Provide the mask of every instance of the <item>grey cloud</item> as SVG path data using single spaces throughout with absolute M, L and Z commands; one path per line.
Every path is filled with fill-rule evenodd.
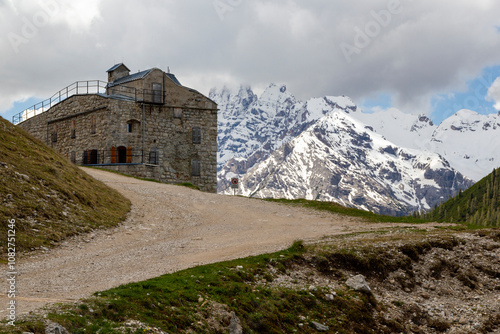
M 9 31 L 22 29 L 23 21 L 5 6 L 0 6 L 2 36 L 0 40 L 1 82 L 0 110 L 6 110 L 14 100 L 31 96 L 48 97 L 57 90 L 77 80 L 105 79 L 104 71 L 115 63 L 123 61 L 134 71 L 156 66 L 165 69 L 169 65 L 182 82 L 205 93 L 214 85 L 222 86 L 228 80 L 260 86 L 273 82 L 286 82 L 291 92 L 301 98 L 324 95 L 348 95 L 357 100 L 377 92 L 395 93 L 397 105 L 410 109 L 427 107 L 431 94 L 459 87 L 466 77 L 476 75 L 486 66 L 500 63 L 500 34 L 496 28 L 500 23 L 496 13 L 500 12 L 500 3 L 480 0 L 471 5 L 468 1 L 400 1 L 399 13 L 391 15 L 389 23 L 373 33 L 369 45 L 363 47 L 347 61 L 340 47 L 342 43 L 355 44 L 356 28 L 364 30 L 377 24 L 372 12 L 387 11 L 392 1 L 346 1 L 318 0 L 310 1 L 218 0 L 228 6 L 222 15 L 212 1 L 154 1 L 106 0 L 99 3 L 99 15 L 88 27 L 76 30 L 60 20 L 55 20 L 40 28 L 36 36 L 20 46 L 18 54 L 14 52 L 7 37 Z M 23 8 L 25 17 L 31 18 L 37 6 Z M 62 10 L 66 0 L 60 0 Z

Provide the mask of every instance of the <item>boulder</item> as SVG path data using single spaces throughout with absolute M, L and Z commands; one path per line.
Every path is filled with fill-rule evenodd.
M 233 311 L 231 314 L 231 318 L 229 328 L 229 333 L 232 334 L 242 334 L 243 332 L 241 324 L 239 319 Z
M 362 292 L 365 293 L 370 294 L 372 293 L 370 288 L 363 275 L 356 275 L 346 281 L 346 285 L 356 291 Z
M 70 334 L 64 327 L 56 323 L 49 321 L 48 320 L 45 330 L 45 334 Z
M 311 327 L 316 330 L 320 332 L 327 332 L 329 329 L 329 327 L 320 323 L 313 321 L 310 324 Z

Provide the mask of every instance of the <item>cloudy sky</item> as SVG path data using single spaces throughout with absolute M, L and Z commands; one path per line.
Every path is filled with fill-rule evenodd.
M 407 113 L 427 113 L 437 122 L 465 107 L 486 114 L 500 111 L 500 45 L 500 1 L 490 0 L 369 0 L 272 0 L 0 0 L 0 115 L 10 120 L 14 113 L 51 96 L 57 91 L 78 80 L 106 80 L 106 70 L 116 63 L 124 62 L 133 72 L 153 67 L 166 70 L 168 66 L 181 82 L 206 94 L 215 86 L 249 84 L 259 93 L 270 83 L 285 83 L 291 93 L 302 99 L 327 95 L 348 95 L 366 111 L 395 107 Z

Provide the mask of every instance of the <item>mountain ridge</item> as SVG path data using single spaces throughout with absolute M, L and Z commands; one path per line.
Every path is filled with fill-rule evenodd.
M 366 128 L 363 124 L 344 112 L 337 110 L 326 115 L 298 136 L 272 153 L 270 157 L 250 169 L 241 179 L 240 194 L 251 197 L 319 200 L 336 202 L 345 206 L 358 208 L 383 214 L 399 216 L 408 214 L 414 211 L 429 210 L 435 203 L 443 201 L 457 192 L 468 187 L 472 182 L 450 167 L 447 161 L 438 155 L 412 149 L 401 148 L 386 140 L 380 135 Z
M 244 175 L 255 166 L 262 163 L 278 150 L 315 124 L 328 114 L 340 111 L 363 123 L 366 130 L 377 133 L 393 144 L 387 145 L 398 150 L 412 149 L 437 153 L 443 161 L 443 178 L 447 174 L 457 171 L 466 176 L 460 186 L 452 189 L 429 203 L 423 203 L 420 207 L 428 209 L 444 201 L 447 197 L 478 178 L 490 166 L 475 168 L 487 160 L 493 166 L 499 158 L 491 154 L 495 149 L 479 151 L 471 148 L 474 136 L 478 136 L 478 123 L 482 125 L 483 142 L 491 139 L 490 133 L 484 135 L 484 131 L 500 129 L 500 121 L 491 114 L 490 126 L 484 126 L 487 122 L 477 119 L 483 116 L 473 112 L 458 112 L 455 118 L 450 117 L 449 124 L 445 121 L 437 127 L 426 114 L 414 115 L 406 114 L 396 109 L 391 109 L 372 114 L 362 113 L 352 100 L 345 96 L 328 96 L 301 101 L 296 99 L 287 89 L 285 85 L 271 84 L 259 97 L 247 86 L 242 86 L 236 89 L 213 89 L 210 94 L 210 98 L 219 103 L 220 111 L 219 129 L 218 192 L 224 192 L 229 186 L 229 181 L 233 176 L 245 179 Z M 420 205 L 409 205 L 412 210 Z M 425 176 L 420 178 L 421 183 L 426 181 Z M 463 145 L 453 145 L 456 141 Z M 468 147 L 468 153 L 463 147 Z

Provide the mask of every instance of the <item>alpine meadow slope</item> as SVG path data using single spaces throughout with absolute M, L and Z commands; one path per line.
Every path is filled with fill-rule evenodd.
M 464 223 L 477 226 L 496 227 L 500 227 L 500 169 L 497 169 L 476 183 L 468 189 L 435 208 L 428 213 L 421 216 L 425 219 L 458 223 Z
M 0 221 L 0 234 L 7 236 L 7 221 L 15 219 L 16 239 L 16 250 L 20 253 L 45 247 L 49 247 L 70 236 L 83 232 L 88 232 L 94 229 L 115 226 L 123 220 L 130 209 L 130 202 L 116 191 L 97 181 L 46 145 L 4 119 L 0 117 L 0 177 L 2 181 L 0 185 Z M 6 256 L 6 238 L 0 240 L 0 256 Z

